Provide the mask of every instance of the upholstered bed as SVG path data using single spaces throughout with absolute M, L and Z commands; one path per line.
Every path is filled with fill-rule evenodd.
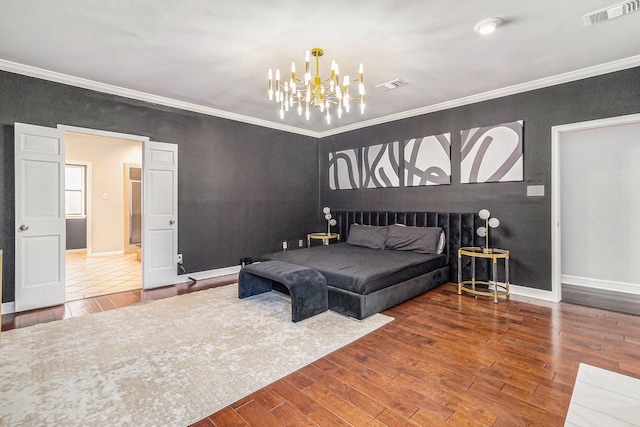
M 263 260 L 277 260 L 312 268 L 320 272 L 327 280 L 329 309 L 351 317 L 361 319 L 401 303 L 449 281 L 457 281 L 457 250 L 462 246 L 472 246 L 477 243 L 474 230 L 481 222 L 475 213 L 398 212 L 334 211 L 333 215 L 337 221 L 334 231 L 341 235 L 341 243 L 263 255 Z

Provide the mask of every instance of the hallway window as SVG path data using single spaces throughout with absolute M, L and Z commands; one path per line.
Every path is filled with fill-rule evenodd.
M 66 164 L 65 167 L 65 201 L 66 217 L 82 217 L 86 215 L 86 167 L 83 165 Z

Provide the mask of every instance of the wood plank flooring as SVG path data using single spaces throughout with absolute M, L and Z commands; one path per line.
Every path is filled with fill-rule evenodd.
M 639 378 L 640 374 L 640 317 L 565 303 L 556 304 L 513 299 L 495 304 L 489 299 L 476 299 L 468 295 L 458 296 L 456 285 L 448 284 L 384 312 L 395 318 L 393 322 L 215 413 L 193 425 L 198 427 L 225 426 L 489 426 L 563 426 L 580 362 Z M 3 330 L 124 306 L 142 300 L 164 298 L 182 293 L 233 282 L 237 279 L 237 275 L 189 285 L 183 284 L 151 291 L 135 291 L 71 302 L 56 308 L 3 316 Z
M 149 290 L 140 289 L 81 299 L 67 302 L 63 305 L 11 314 L 2 314 L 2 331 L 30 326 L 35 324 L 81 316 L 93 313 L 124 307 L 138 302 L 165 298 L 237 282 L 238 275 L 234 274 L 193 282 L 185 283 Z
M 580 362 L 640 378 L 640 317 L 564 303 L 548 303 L 532 304 L 515 298 L 495 304 L 489 299 L 475 299 L 469 295 L 458 296 L 456 285 L 448 284 L 384 312 L 396 319 L 388 325 L 207 417 L 194 425 L 198 427 L 225 426 L 488 426 L 563 426 Z

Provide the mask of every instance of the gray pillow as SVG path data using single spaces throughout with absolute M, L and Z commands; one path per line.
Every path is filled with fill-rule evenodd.
M 438 246 L 442 231 L 442 227 L 412 227 L 393 225 L 388 227 L 389 230 L 385 244 L 385 249 L 410 251 L 414 251 L 418 253 L 429 254 L 434 254 L 438 253 Z
M 375 249 L 384 249 L 389 227 L 383 226 L 369 226 L 354 224 L 352 223 L 346 243 L 356 246 L 358 246 Z

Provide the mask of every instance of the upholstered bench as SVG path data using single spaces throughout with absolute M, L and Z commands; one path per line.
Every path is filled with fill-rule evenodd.
M 328 298 L 327 283 L 325 277 L 314 269 L 281 261 L 274 260 L 247 265 L 240 270 L 239 277 L 238 295 L 240 299 L 271 291 L 274 281 L 283 285 L 289 290 L 291 298 L 292 321 L 297 322 L 328 310 Z

